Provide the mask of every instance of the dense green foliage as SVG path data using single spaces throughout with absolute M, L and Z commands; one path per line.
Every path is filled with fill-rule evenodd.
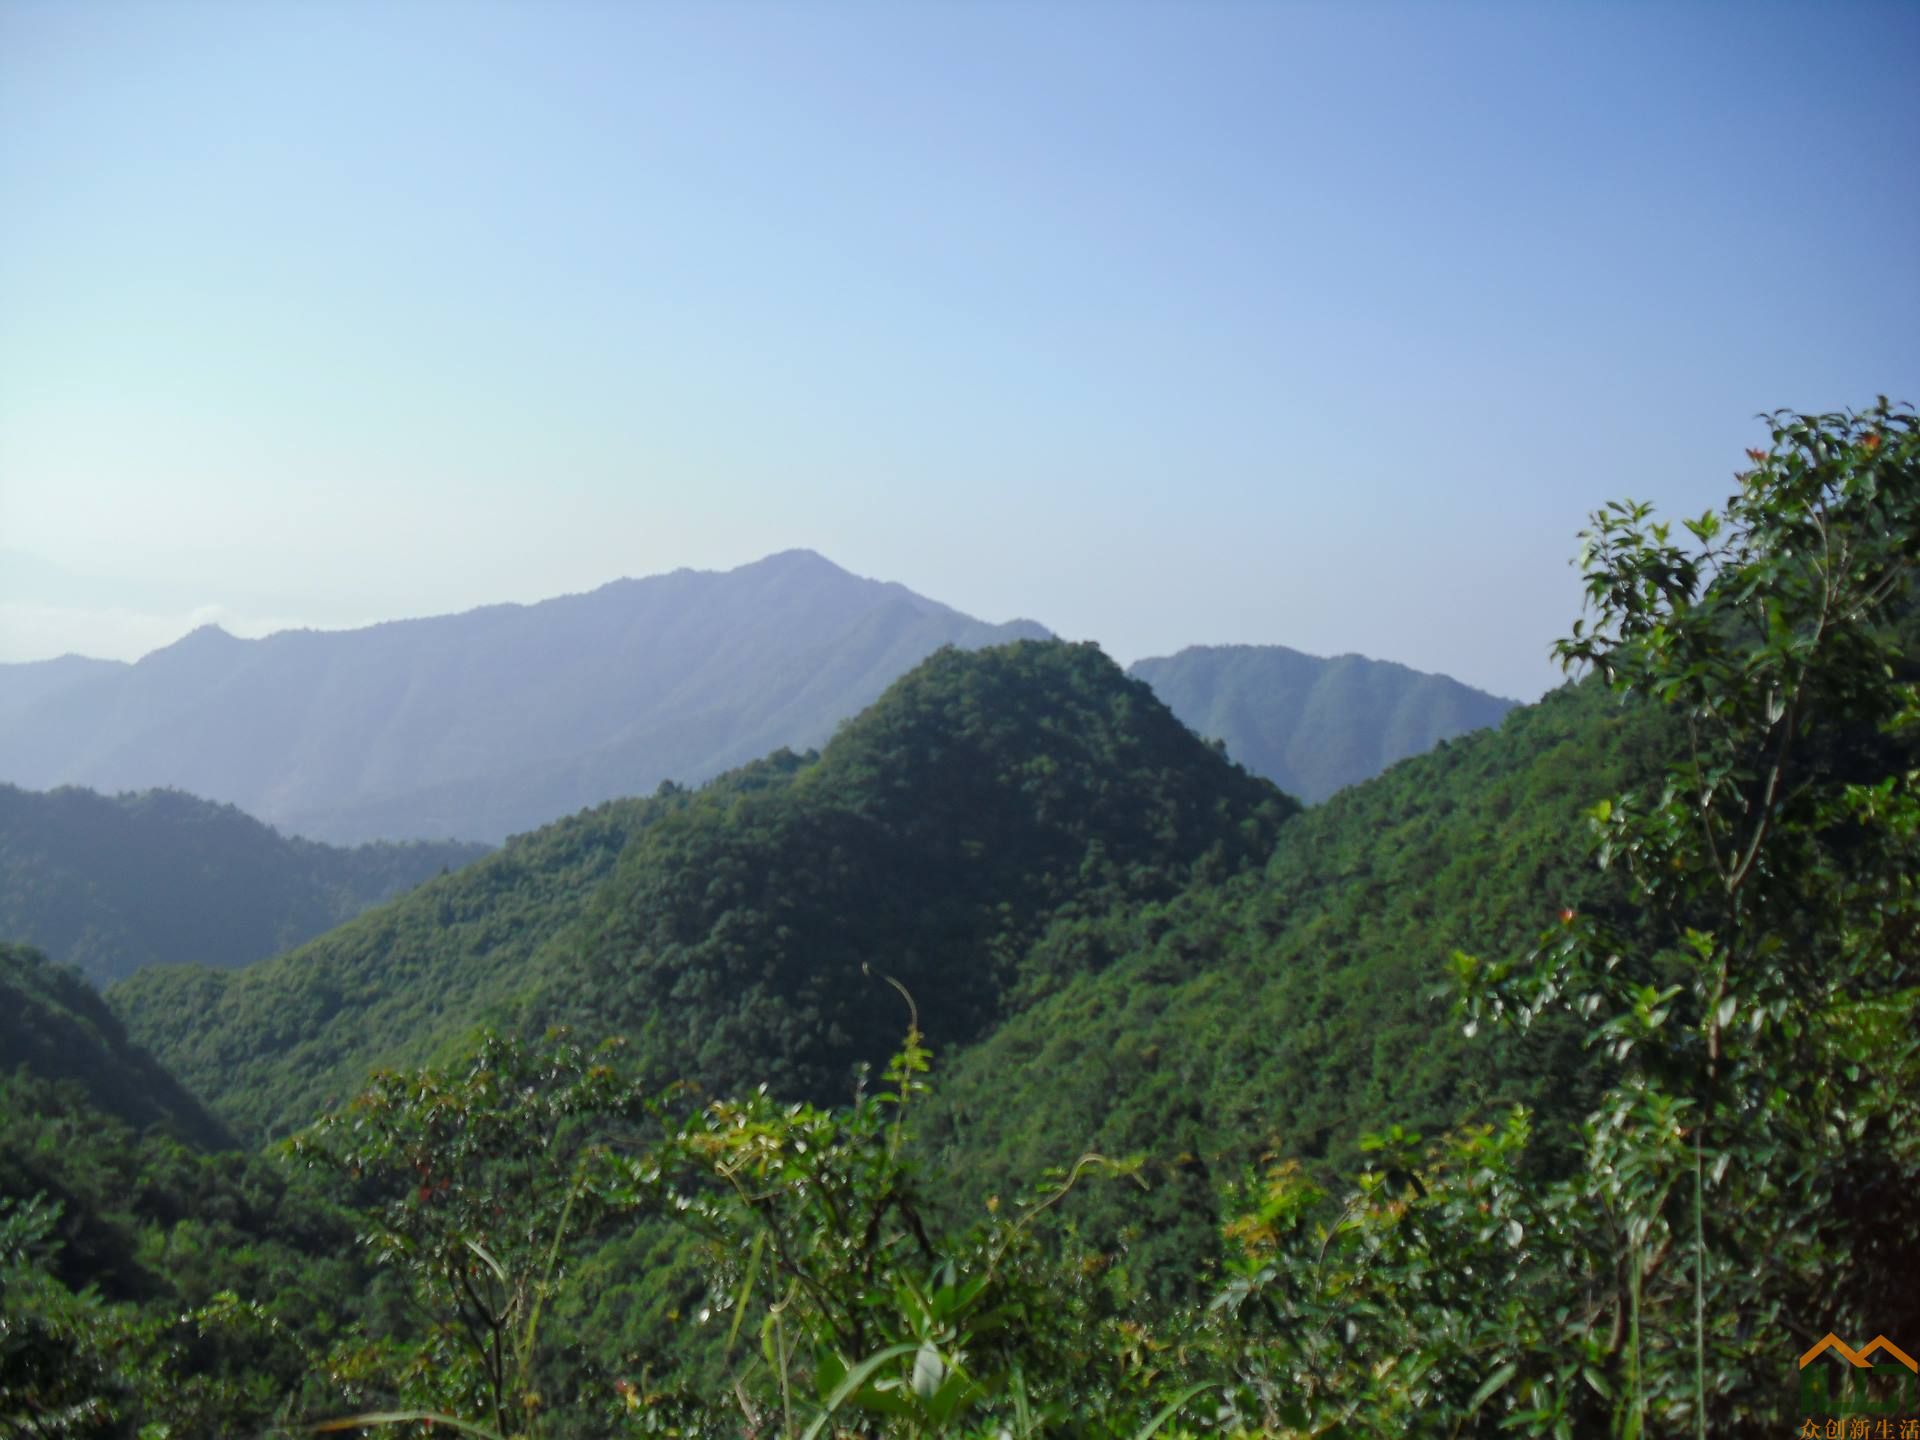
M 559 978 L 535 1008 L 538 1017 L 625 1032 L 659 1075 L 729 1088 L 768 1081 L 776 1094 L 823 1099 L 846 1093 L 853 1063 L 885 1054 L 897 1029 L 882 974 L 909 986 L 941 1043 L 974 1039 L 1007 1014 L 1025 950 L 1048 924 L 1134 900 L 1167 899 L 1199 878 L 1221 878 L 1262 858 L 1293 803 L 1201 745 L 1138 682 L 1128 681 L 1096 647 L 1024 642 L 971 655 L 949 650 L 932 657 L 841 733 L 817 761 L 749 794 L 706 793 L 640 837 L 588 909 Z
M 95 1108 L 139 1130 L 159 1126 L 182 1140 L 214 1148 L 231 1142 L 224 1129 L 172 1075 L 128 1039 L 121 1021 L 75 970 L 56 965 L 30 947 L 0 942 L 0 1075 L 25 1070 L 48 1082 L 72 1082 Z
M 1470 1044 L 1445 1019 L 1445 978 L 1435 961 L 1457 945 L 1498 953 L 1524 948 L 1566 906 L 1632 923 L 1620 883 L 1592 867 L 1580 816 L 1595 794 L 1625 788 L 1656 772 L 1669 732 L 1658 716 L 1582 685 L 1515 712 L 1500 730 L 1474 733 L 1338 795 L 1287 825 L 1264 870 L 1053 929 L 1028 958 L 1030 984 L 1050 993 L 958 1059 L 930 1138 L 973 1195 L 1017 1183 L 1073 1145 L 1151 1157 L 1152 1189 L 1107 1188 L 1085 1198 L 1093 1234 L 1155 1290 L 1196 1284 L 1195 1257 L 1213 1253 L 1227 1183 L 1265 1152 L 1346 1164 L 1362 1132 L 1392 1122 L 1429 1131 L 1516 1101 L 1577 1108 L 1582 1064 L 1563 1036 L 1544 1034 L 1521 1044 Z
M 1128 673 L 1148 682 L 1164 703 L 1197 733 L 1223 741 L 1231 757 L 1304 801 L 1316 803 L 1442 741 L 1498 723 L 1514 704 L 1446 677 L 1352 654 L 1323 659 L 1278 646 L 1195 646 L 1166 657 L 1142 659 Z
M 971 1038 L 999 1017 L 1025 948 L 1055 917 L 1098 913 L 1124 900 L 1168 898 L 1198 878 L 1219 879 L 1262 858 L 1293 803 L 1216 755 L 1093 647 L 1023 642 L 982 652 L 941 651 L 810 758 L 781 753 L 701 790 L 613 804 L 538 832 L 286 956 L 228 977 L 199 970 L 148 970 L 111 993 L 134 1033 L 242 1132 L 257 1136 L 315 1115 L 376 1064 L 421 1059 L 486 1020 L 533 1032 L 559 1020 L 594 1035 L 624 1030 L 657 1074 L 731 1087 L 770 1079 L 783 1094 L 844 1095 L 854 1061 L 887 1052 L 892 1025 L 880 972 L 912 984 L 940 1039 Z
M 1885 404 L 1863 416 L 1781 417 L 1726 509 L 1685 523 L 1689 544 L 1630 502 L 1599 512 L 1583 557 L 1592 612 L 1560 650 L 1596 677 L 1302 815 L 1201 744 L 1092 649 L 1050 645 L 933 658 L 816 758 L 781 756 L 705 791 L 600 811 L 441 883 L 489 945 L 469 971 L 414 896 L 383 912 L 414 968 L 461 996 L 455 1017 L 378 996 L 373 959 L 321 948 L 265 968 L 267 989 L 176 972 L 127 992 L 183 1056 L 207 1062 L 230 1108 L 264 1082 L 287 1118 L 316 1103 L 316 1075 L 209 1048 L 212 1025 L 155 1009 L 197 994 L 253 1044 L 276 998 L 307 1024 L 412 1021 L 374 1043 L 443 1051 L 440 1064 L 381 1074 L 279 1152 L 342 1206 L 381 1281 L 356 1291 L 304 1190 L 255 1187 L 227 1243 L 254 1260 L 231 1299 L 161 1262 L 152 1207 L 116 1217 L 84 1144 L 61 1147 L 87 1101 L 24 1071 L 11 1080 L 8 1144 L 32 1157 L 0 1190 L 0 1428 L 23 1434 L 127 1434 L 135 1417 L 198 1432 L 332 1420 L 330 1429 L 439 1425 L 493 1439 L 603 1435 L 1602 1435 L 1779 1433 L 1802 1417 L 1794 1357 L 1824 1333 L 1910 1345 L 1920 1325 L 1920 663 L 1920 423 Z M 109 1121 L 110 1149 L 227 1195 L 232 1169 Z M 908 1033 L 880 1081 L 838 1082 L 887 1028 Z M 935 1096 L 921 1014 L 959 1054 L 957 1083 Z M 218 1317 L 245 1317 L 252 1340 L 221 1339 Z M 307 1322 L 254 1290 L 300 1295 Z M 477 1019 L 527 1032 L 462 1039 Z
M 150 964 L 191 962 L 226 969 L 261 960 L 313 937 L 449 868 L 459 868 L 486 852 L 484 846 L 457 843 L 367 844 L 348 850 L 286 837 L 237 810 L 172 790 L 107 796 L 71 787 L 40 794 L 0 784 L 0 934 L 32 944 L 103 985 Z
M 634 833 L 682 799 L 664 795 L 652 801 L 614 802 L 516 840 L 459 872 L 440 877 L 283 956 L 233 973 L 195 966 L 149 967 L 112 988 L 107 997 L 135 1036 L 244 1136 L 282 1134 L 350 1094 L 373 1066 L 425 1059 L 439 1042 L 468 1036 L 488 1011 L 536 980 L 540 953 L 588 901 Z
M 129 1043 L 95 991 L 80 976 L 23 947 L 0 945 L 0 1435 L 131 1434 L 136 1422 L 168 1423 L 180 1435 L 225 1433 L 345 1402 L 346 1394 L 326 1382 L 315 1360 L 338 1334 L 383 1329 L 376 1307 L 363 1299 L 369 1268 L 353 1243 L 354 1228 L 345 1214 L 267 1158 L 230 1149 L 221 1128 L 147 1055 Z
M 139 1132 L 89 1103 L 83 1091 L 20 1072 L 0 1078 L 0 1436 L 131 1435 L 141 1423 L 173 1426 L 159 1434 L 241 1434 L 310 1411 L 333 1411 L 350 1400 L 319 1361 L 338 1337 L 380 1333 L 386 1325 L 367 1288 L 371 1267 L 356 1245 L 350 1217 L 265 1158 L 238 1152 L 200 1153 L 161 1130 Z
M 1614 688 L 1651 696 L 1685 720 L 1686 736 L 1658 786 L 1603 800 L 1591 812 L 1605 863 L 1630 877 L 1637 900 L 1662 922 L 1656 944 L 1622 934 L 1603 916 L 1573 915 L 1523 963 L 1455 956 L 1475 1017 L 1525 1029 L 1553 1011 L 1575 1012 L 1620 1071 L 1586 1125 L 1584 1169 L 1530 1201 L 1562 1211 L 1553 1257 L 1590 1296 L 1556 1351 L 1600 1353 L 1626 1396 L 1613 1413 L 1632 1429 L 1755 1425 L 1779 1413 L 1780 1337 L 1802 1350 L 1830 1332 L 1916 1334 L 1920 1316 L 1920 830 L 1920 422 L 1884 403 L 1861 416 L 1774 416 L 1771 451 L 1757 451 L 1727 509 L 1684 522 L 1685 543 L 1645 505 L 1618 502 L 1596 515 L 1584 559 L 1593 621 L 1558 647 L 1567 662 L 1593 666 Z M 1592 1400 L 1547 1369 L 1552 1355 L 1529 1358 L 1537 1405 L 1578 1415 Z

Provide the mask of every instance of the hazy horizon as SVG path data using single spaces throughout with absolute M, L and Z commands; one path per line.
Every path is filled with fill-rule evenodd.
M 1920 10 L 1904 5 L 1045 6 L 344 4 L 326 7 L 0 3 L 0 660 L 144 654 L 211 620 L 238 634 L 354 626 L 545 598 L 680 568 L 725 570 L 798 547 L 992 622 L 1026 617 L 1129 662 L 1199 644 L 1260 644 L 1389 660 L 1525 701 L 1558 682 L 1546 649 L 1580 612 L 1575 535 L 1595 506 L 1626 495 L 1691 515 L 1723 500 L 1762 410 L 1920 400 L 1920 296 L 1913 292 Z

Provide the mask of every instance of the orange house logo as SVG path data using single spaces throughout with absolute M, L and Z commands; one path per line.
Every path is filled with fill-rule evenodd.
M 1877 1352 L 1883 1352 L 1913 1373 L 1920 1374 L 1920 1363 L 1883 1335 L 1879 1335 L 1857 1351 L 1830 1332 L 1803 1353 L 1799 1360 L 1799 1368 L 1803 1370 L 1815 1359 L 1830 1350 L 1857 1368 L 1874 1368 L 1869 1358 Z

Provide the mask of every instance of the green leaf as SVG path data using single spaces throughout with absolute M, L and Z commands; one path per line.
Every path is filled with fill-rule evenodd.
M 759 1229 L 755 1234 L 741 1291 L 736 1301 L 734 1318 L 727 1336 L 725 1351 L 730 1354 L 749 1305 L 750 1299 L 765 1245 L 767 1232 Z
M 416 1410 L 393 1412 L 369 1412 L 314 1424 L 307 1427 L 311 1433 L 331 1433 L 373 1426 L 399 1425 L 426 1422 L 435 1425 L 444 1425 L 458 1432 L 477 1436 L 484 1440 L 505 1440 L 498 1432 L 478 1424 L 433 1411 Z
M 915 1356 L 912 1372 L 911 1384 L 915 1394 L 925 1402 L 939 1389 L 946 1371 L 945 1363 L 936 1348 L 929 1342 L 921 1345 Z
M 1132 1440 L 1148 1440 L 1164 1424 L 1196 1396 L 1216 1387 L 1212 1382 L 1195 1385 L 1184 1391 L 1155 1415 L 1146 1426 L 1136 1433 Z
M 919 1349 L 919 1342 L 905 1342 L 891 1345 L 864 1360 L 843 1375 L 826 1399 L 821 1413 L 803 1434 L 802 1440 L 816 1440 L 836 1412 L 863 1387 L 870 1378 L 890 1362 Z
M 1492 1395 L 1508 1383 L 1517 1373 L 1517 1363 L 1508 1362 L 1493 1372 L 1477 1389 L 1469 1400 L 1468 1414 L 1476 1413 Z
M 476 1241 L 470 1238 L 463 1237 L 464 1244 L 487 1264 L 502 1285 L 508 1284 L 506 1273 L 498 1260 L 484 1247 Z

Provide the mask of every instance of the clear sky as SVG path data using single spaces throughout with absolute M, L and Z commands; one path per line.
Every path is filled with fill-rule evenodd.
M 344 625 L 587 589 L 617 576 L 736 565 L 796 545 L 996 621 L 1025 615 L 1128 660 L 1194 643 L 1265 642 L 1390 658 L 1528 699 L 1555 681 L 1545 649 L 1578 612 L 1574 535 L 1595 504 L 1624 494 L 1695 512 L 1724 498 L 1760 411 L 1920 399 L 1920 4 L 985 3 L 215 3 L 0 0 L 0 659 L 142 653 L 210 617 L 245 635 L 293 624 Z

